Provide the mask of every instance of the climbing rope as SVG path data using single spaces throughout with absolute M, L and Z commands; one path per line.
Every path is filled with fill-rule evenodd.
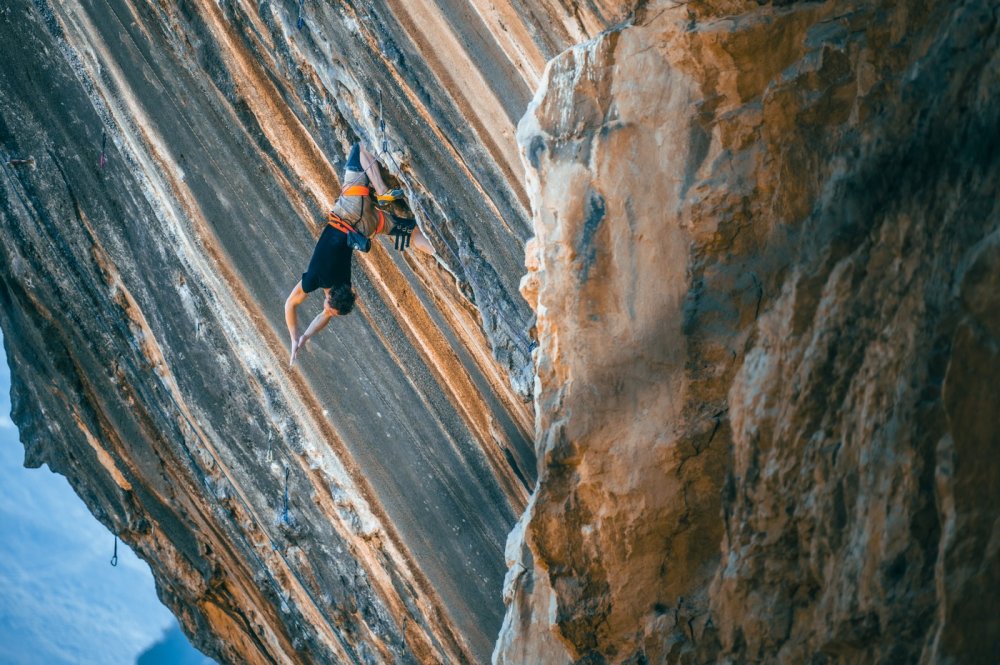
M 106 155 L 106 131 L 102 131 L 102 137 L 101 150 L 99 158 L 99 167 L 103 169 L 106 164 L 107 160 Z
M 289 495 L 288 491 L 289 467 L 285 465 L 284 491 L 283 510 L 281 518 L 282 522 L 286 524 L 290 524 L 289 509 Z
M 385 126 L 383 108 L 382 92 L 379 88 L 379 124 L 381 136 L 381 149 L 380 156 L 387 151 L 387 141 L 385 135 Z
M 383 108 L 382 92 L 379 88 L 379 127 L 381 138 L 381 148 L 378 156 L 380 159 L 384 156 L 388 156 L 395 168 L 397 174 L 401 174 L 401 169 L 399 165 L 395 160 L 388 148 L 388 140 L 386 137 L 385 124 Z
M 118 562 L 118 555 L 117 550 L 118 538 L 115 534 L 114 541 L 114 550 L 113 555 L 110 561 L 111 566 L 116 567 Z

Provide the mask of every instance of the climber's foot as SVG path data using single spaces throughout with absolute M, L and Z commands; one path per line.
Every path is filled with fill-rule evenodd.
M 377 196 L 377 201 L 380 203 L 387 203 L 395 201 L 403 197 L 403 193 L 402 189 L 392 189 L 387 191 L 383 194 Z

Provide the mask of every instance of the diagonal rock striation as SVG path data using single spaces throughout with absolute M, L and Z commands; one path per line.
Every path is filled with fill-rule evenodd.
M 12 403 L 30 467 L 46 464 L 66 476 L 97 517 L 152 565 L 159 594 L 200 649 L 226 663 L 792 663 L 992 663 L 1000 630 L 990 603 L 1000 584 L 996 486 L 998 303 L 998 13 L 986 0 L 778 2 L 349 1 L 283 0 L 19 0 L 0 9 L 0 317 L 13 376 Z M 332 323 L 293 370 L 288 367 L 281 304 L 303 269 L 338 186 L 346 148 L 359 139 L 375 149 L 437 251 L 437 260 L 377 247 L 353 267 L 360 312 Z
M 524 505 L 535 467 L 524 402 L 530 312 L 515 290 L 527 226 L 515 148 L 486 140 L 508 114 L 454 86 L 438 85 L 454 63 L 429 58 L 439 46 L 408 31 L 388 7 L 303 4 L 300 29 L 294 3 L 19 2 L 4 9 L 0 133 L 5 159 L 32 155 L 34 168 L 12 163 L 3 166 L 3 316 L 14 375 L 14 403 L 30 466 L 45 463 L 68 477 L 99 518 L 152 564 L 161 596 L 204 650 L 227 662 L 479 661 L 487 658 L 501 621 L 502 540 Z M 324 210 L 336 195 L 345 147 L 359 138 L 380 149 L 442 257 L 441 265 L 377 250 L 355 268 L 363 311 L 323 338 L 299 371 L 286 371 L 280 304 L 304 267 Z M 481 87 L 514 102 L 529 91 L 515 69 L 483 71 Z M 465 37 L 486 43 L 488 30 Z

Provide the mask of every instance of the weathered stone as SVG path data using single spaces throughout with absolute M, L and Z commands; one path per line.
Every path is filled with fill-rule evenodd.
M 551 62 L 519 131 L 535 222 L 522 292 L 537 312 L 536 444 L 540 463 L 539 484 L 523 522 L 517 579 L 509 575 L 509 609 L 494 661 L 517 664 L 561 644 L 561 654 L 545 662 L 990 662 L 998 623 L 973 588 L 997 590 L 995 466 L 984 448 L 997 437 L 998 390 L 983 382 L 996 364 L 992 311 L 1000 311 L 990 267 L 997 228 L 997 17 L 983 2 L 891 7 L 862 2 L 796 3 L 786 7 L 663 3 L 645 5 L 635 21 L 570 50 Z
M 1000 649 L 992 598 L 1000 587 L 997 468 L 1000 275 L 998 15 L 986 0 L 890 3 L 877 0 L 540 3 L 432 0 L 333 3 L 289 0 L 33 0 L 0 8 L 0 316 L 12 368 L 14 413 L 30 465 L 48 464 L 67 477 L 95 514 L 151 563 L 161 595 L 199 646 L 223 662 L 473 662 L 522 663 L 991 663 Z M 359 315 L 336 321 L 295 370 L 287 370 L 281 304 L 306 262 L 350 143 L 361 138 L 377 149 L 438 252 L 437 262 L 377 249 L 356 263 Z
M 492 63 L 493 34 L 461 21 L 462 8 L 441 4 L 433 31 L 405 6 L 280 2 L 80 0 L 7 3 L 0 11 L 0 227 L 0 316 L 12 366 L 14 412 L 31 466 L 47 463 L 67 477 L 95 514 L 152 565 L 161 595 L 199 646 L 224 662 L 486 661 L 502 620 L 503 540 L 526 502 L 535 467 L 523 394 L 530 390 L 530 310 L 517 293 L 527 221 L 513 129 L 531 90 L 511 63 Z M 335 196 L 346 147 L 359 138 L 381 151 L 391 178 L 398 178 L 441 258 L 440 263 L 375 250 L 354 267 L 361 314 L 336 322 L 294 370 L 289 371 L 281 304 L 305 267 L 325 210 Z M 478 73 L 475 85 L 455 86 L 453 76 Z M 449 61 L 439 57 L 457 42 L 469 47 Z M 547 54 L 569 45 L 550 38 Z

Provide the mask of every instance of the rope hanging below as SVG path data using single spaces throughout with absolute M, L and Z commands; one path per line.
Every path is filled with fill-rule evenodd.
M 289 514 L 289 498 L 288 489 L 289 469 L 286 465 L 285 469 L 284 492 L 283 508 L 282 519 L 286 524 L 290 523 Z
M 114 552 L 112 557 L 110 561 L 111 566 L 116 567 L 118 562 L 118 555 L 117 550 L 118 538 L 115 534 L 114 543 Z

